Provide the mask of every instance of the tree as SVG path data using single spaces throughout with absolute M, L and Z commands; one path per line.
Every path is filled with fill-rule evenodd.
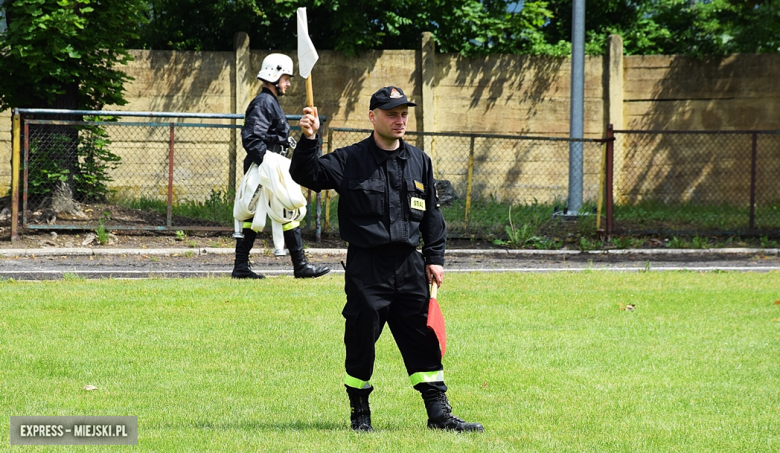
M 145 2 L 138 0 L 95 1 L 91 0 L 6 0 L 4 4 L 7 29 L 0 34 L 0 110 L 16 107 L 100 110 L 106 104 L 124 105 L 126 101 L 123 97 L 123 84 L 131 79 L 114 66 L 131 60 L 125 44 L 131 38 L 135 37 L 138 24 L 144 21 Z M 46 126 L 46 134 L 52 139 L 35 145 L 36 158 L 55 159 L 51 166 L 51 187 L 42 189 L 52 194 L 56 192 L 64 197 L 65 208 L 76 209 L 67 199 L 72 197 L 79 173 L 78 144 L 78 130 L 67 126 Z M 54 119 L 77 119 L 71 116 Z
M 586 53 L 596 55 L 606 53 L 608 34 L 618 34 L 623 37 L 626 54 L 645 55 L 653 54 L 708 55 L 720 55 L 732 53 L 780 52 L 780 1 L 711 0 L 707 1 L 677 0 L 586 0 Z M 550 3 L 554 20 L 542 28 L 546 42 L 570 41 L 571 29 L 572 0 L 564 0 Z
M 544 1 L 525 1 L 525 7 L 515 12 L 507 11 L 508 2 L 503 0 L 387 0 L 382 2 L 361 0 L 278 0 L 273 2 L 260 0 L 217 0 L 209 3 L 196 0 L 152 0 L 147 23 L 139 28 L 139 39 L 133 44 L 140 48 L 185 50 L 215 50 L 228 51 L 233 49 L 233 35 L 238 31 L 247 31 L 254 48 L 293 50 L 296 46 L 296 9 L 301 6 L 308 7 L 309 34 L 319 49 L 339 50 L 349 56 L 369 49 L 406 49 L 419 47 L 420 33 L 431 30 L 441 51 L 469 54 L 527 51 L 540 52 L 540 28 L 551 18 Z
M 304 0 L 217 0 L 209 3 L 196 0 L 152 0 L 148 24 L 141 26 L 137 47 L 157 49 L 232 50 L 232 39 L 235 31 L 247 31 L 255 48 L 291 50 L 295 47 L 295 8 L 305 5 L 309 11 L 309 32 L 318 48 L 336 50 L 351 55 L 369 49 L 406 49 L 419 47 L 420 32 L 431 31 L 440 51 L 467 55 L 501 53 L 541 54 L 560 56 L 570 55 L 572 0 L 550 1 L 468 0 Z M 679 54 L 692 55 L 780 51 L 780 7 L 777 0 L 762 1 L 752 0 L 586 0 L 586 54 L 597 55 L 606 53 L 608 34 L 622 35 L 626 54 Z

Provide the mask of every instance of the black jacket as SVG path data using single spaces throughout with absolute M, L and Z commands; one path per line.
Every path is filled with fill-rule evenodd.
M 288 139 L 290 127 L 285 114 L 281 108 L 276 97 L 269 89 L 263 88 L 261 92 L 252 100 L 246 110 L 244 124 L 241 131 L 242 143 L 247 155 L 244 161 L 244 173 L 248 170 L 252 162 L 261 165 L 266 151 L 276 145 L 285 147 L 289 146 Z
M 388 152 L 376 146 L 373 135 L 357 143 L 317 158 L 317 140 L 310 140 L 302 136 L 293 155 L 290 170 L 292 178 L 301 185 L 316 191 L 335 189 L 340 195 L 338 209 L 340 236 L 351 245 L 363 248 L 387 250 L 416 248 L 423 241 L 422 252 L 427 264 L 443 265 L 446 240 L 446 226 L 437 202 L 431 159 L 421 150 L 402 141 L 398 151 Z

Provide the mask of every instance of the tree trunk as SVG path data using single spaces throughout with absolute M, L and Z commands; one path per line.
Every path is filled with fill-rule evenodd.
M 59 171 L 63 176 L 63 180 L 57 179 L 47 185 L 47 195 L 39 200 L 35 210 L 51 209 L 56 211 L 59 216 L 62 212 L 68 217 L 85 218 L 75 197 L 76 191 L 75 177 L 78 171 L 78 128 L 68 125 L 45 125 L 30 125 L 30 139 L 37 139 L 37 146 L 34 153 L 30 154 L 30 162 L 36 161 L 36 153 L 39 162 L 53 161 Z M 56 97 L 53 102 L 49 103 L 44 100 L 39 100 L 34 103 L 33 108 L 41 108 L 71 110 L 77 110 L 79 106 L 78 100 L 79 90 L 78 81 L 64 85 L 64 92 Z M 59 115 L 36 115 L 36 119 L 59 121 L 80 121 L 84 119 L 79 115 L 57 114 Z M 34 167 L 29 170 L 35 171 Z

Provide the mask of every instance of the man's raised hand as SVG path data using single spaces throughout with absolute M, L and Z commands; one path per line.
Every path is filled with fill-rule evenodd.
M 317 107 L 304 107 L 302 117 L 299 123 L 302 132 L 305 137 L 309 139 L 315 139 L 320 126 L 320 120 L 319 120 Z

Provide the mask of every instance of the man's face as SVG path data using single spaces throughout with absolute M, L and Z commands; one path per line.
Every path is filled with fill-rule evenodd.
M 278 82 L 278 86 L 281 93 L 279 94 L 286 94 L 287 91 L 291 85 L 291 79 L 289 75 L 285 74 L 283 74 L 280 78 Z
M 408 105 L 401 105 L 388 110 L 376 109 L 369 112 L 369 118 L 373 124 L 375 132 L 382 138 L 386 140 L 391 141 L 402 138 L 406 130 L 408 118 Z

